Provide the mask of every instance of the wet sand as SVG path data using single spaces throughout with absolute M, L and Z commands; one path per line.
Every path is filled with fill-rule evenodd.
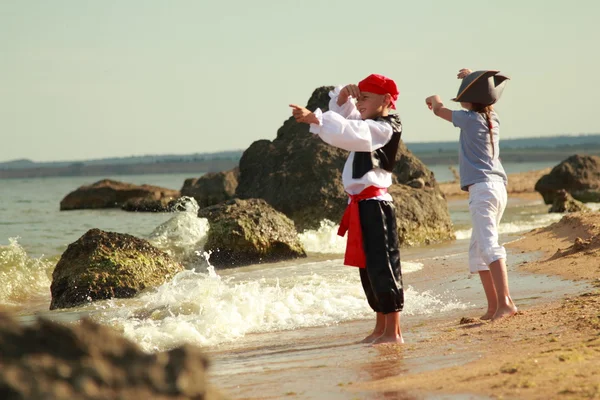
M 359 384 L 354 388 L 382 393 L 397 391 L 410 393 L 420 398 L 434 398 L 448 394 L 461 396 L 453 398 L 470 398 L 466 393 L 487 398 L 520 399 L 600 399 L 600 264 L 598 260 L 600 249 L 600 213 L 568 215 L 559 222 L 526 234 L 524 238 L 508 245 L 513 254 L 538 254 L 537 259 L 517 261 L 509 275 L 512 291 L 520 311 L 516 316 L 495 322 L 465 321 L 455 318 L 427 322 L 426 326 L 435 334 L 427 340 L 415 343 L 414 347 L 418 352 L 476 354 L 476 358 L 462 365 L 378 380 Z M 559 295 L 554 288 L 548 287 L 531 297 L 522 298 L 516 284 L 522 274 L 532 274 L 537 277 L 547 276 L 555 283 L 557 278 L 574 290 L 573 294 Z
M 592 367 L 599 361 L 600 341 L 594 319 L 599 313 L 600 296 L 594 295 L 580 296 L 593 290 L 593 283 L 587 280 L 573 280 L 554 275 L 533 273 L 527 269 L 543 263 L 548 256 L 535 232 L 509 245 L 510 275 L 512 294 L 521 311 L 518 316 L 488 324 L 476 319 L 485 312 L 485 300 L 478 277 L 466 272 L 466 241 L 420 249 L 410 249 L 403 252 L 404 260 L 424 262 L 425 268 L 405 276 L 405 285 L 410 285 L 420 292 L 444 293 L 444 297 L 457 299 L 470 305 L 464 310 L 428 315 L 402 316 L 402 322 L 405 344 L 374 346 L 356 343 L 372 329 L 372 321 L 357 321 L 324 327 L 255 335 L 245 338 L 243 344 L 232 344 L 207 351 L 213 360 L 212 382 L 234 399 L 433 399 L 552 398 L 562 391 L 561 398 L 579 398 L 581 391 L 591 391 L 599 375 L 594 375 Z M 563 381 L 564 374 L 578 379 Z M 582 312 L 591 317 L 580 321 Z M 531 247 L 528 241 L 530 237 L 535 246 Z M 578 392 L 570 397 L 568 391 Z
M 519 309 L 518 315 L 493 322 L 485 322 L 478 319 L 485 311 L 485 299 L 478 277 L 467 273 L 467 241 L 403 251 L 403 260 L 423 262 L 425 268 L 407 276 L 404 282 L 419 291 L 443 292 L 470 305 L 463 310 L 427 315 L 401 316 L 405 344 L 374 346 L 356 343 L 372 329 L 372 321 L 358 321 L 325 327 L 251 336 L 243 345 L 232 344 L 207 351 L 214 362 L 212 381 L 234 399 L 429 399 L 592 399 L 600 397 L 600 213 L 566 215 L 560 222 L 508 239 L 509 277 L 512 295 Z M 536 192 L 514 188 L 509 197 L 527 201 L 539 198 Z M 525 188 L 546 172 L 522 174 L 521 187 Z M 464 201 L 465 195 L 448 196 L 451 201 Z

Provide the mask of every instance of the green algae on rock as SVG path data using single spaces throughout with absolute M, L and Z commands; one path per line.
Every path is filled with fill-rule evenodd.
M 211 252 L 210 263 L 218 267 L 231 267 L 263 262 L 271 262 L 302 257 L 306 257 L 306 253 L 299 239 L 293 221 L 281 213 L 276 211 L 262 199 L 251 199 L 245 200 L 233 199 L 224 203 L 201 209 L 198 216 L 209 220 L 210 226 L 205 251 Z
M 159 250 L 146 241 L 130 235 L 91 229 L 74 243 L 70 244 L 61 257 L 53 273 L 51 288 L 52 298 L 50 309 L 73 307 L 93 301 L 114 298 L 131 298 L 144 289 L 162 284 L 184 269 L 180 264 L 174 261 L 165 253 Z

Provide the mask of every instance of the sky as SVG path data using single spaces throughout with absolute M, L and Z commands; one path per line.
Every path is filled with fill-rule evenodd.
M 313 90 L 319 86 L 355 83 L 374 72 L 394 78 L 401 92 L 397 106 L 403 121 L 405 143 L 458 140 L 458 129 L 432 115 L 423 102 L 428 95 L 439 94 L 448 106 L 458 107 L 448 99 L 455 97 L 459 84 L 455 74 L 460 68 L 497 69 L 511 77 L 496 108 L 501 118 L 501 138 L 541 137 L 565 134 L 600 133 L 596 96 L 600 88 L 600 24 L 595 20 L 600 13 L 600 0 L 553 1 L 523 0 L 452 2 L 441 0 L 371 2 L 363 0 L 225 0 L 217 1 L 195 0 L 4 0 L 0 2 L 0 162 L 23 158 L 39 161 L 77 160 L 157 154 L 188 154 L 244 149 L 258 139 L 274 139 L 277 130 L 290 115 L 289 103 L 305 105 Z

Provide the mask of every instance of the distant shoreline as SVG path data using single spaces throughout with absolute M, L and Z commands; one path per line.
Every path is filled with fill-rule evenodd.
M 207 157 L 201 160 L 182 156 L 177 159 L 161 159 L 165 156 L 140 157 L 134 160 L 117 159 L 95 160 L 67 163 L 37 163 L 27 160 L 17 161 L 28 165 L 22 167 L 15 165 L 16 162 L 0 164 L 0 179 L 47 177 L 102 176 L 187 173 L 192 176 L 204 173 L 226 171 L 238 166 L 243 151 L 229 153 L 226 157 Z M 584 155 L 600 155 L 600 144 L 588 144 L 588 145 L 524 148 L 517 148 L 505 147 L 501 149 L 501 158 L 503 162 L 522 163 L 541 162 L 545 161 L 557 163 L 575 154 Z M 458 144 L 453 148 L 421 149 L 409 150 L 427 166 L 442 165 L 458 165 Z
M 189 173 L 191 177 L 198 176 L 204 173 L 213 172 L 218 172 L 231 169 L 235 167 L 239 164 L 238 160 L 209 160 L 211 161 L 188 162 L 172 162 L 128 164 L 86 165 L 82 163 L 59 167 L 44 167 L 5 169 L 0 169 L 0 179 L 38 178 L 45 177 L 65 177 L 88 176 L 140 175 L 151 174 L 162 174 Z

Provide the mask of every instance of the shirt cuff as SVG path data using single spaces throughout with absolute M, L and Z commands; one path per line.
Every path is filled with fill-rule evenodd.
M 314 134 L 318 134 L 321 132 L 321 128 L 323 124 L 322 119 L 323 121 L 323 114 L 320 108 L 317 108 L 314 112 L 315 117 L 319 120 L 319 124 L 310 124 L 310 126 L 309 131 Z

